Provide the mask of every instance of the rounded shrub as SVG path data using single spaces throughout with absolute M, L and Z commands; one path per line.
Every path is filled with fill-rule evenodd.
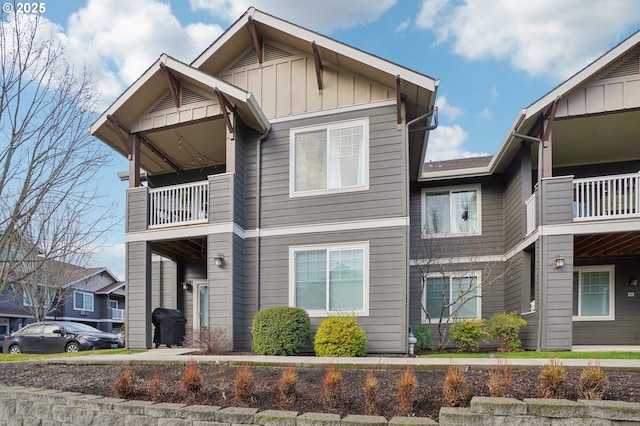
M 314 339 L 314 349 L 317 356 L 330 357 L 342 357 L 365 356 L 367 351 L 367 339 L 364 330 L 360 328 L 355 315 L 348 315 L 342 316 L 332 316 L 324 320 L 319 326 Z
M 282 306 L 261 309 L 254 317 L 251 328 L 252 342 L 253 351 L 257 354 L 262 355 L 291 355 L 300 353 L 308 347 L 311 341 L 311 328 L 310 319 L 306 311 L 301 308 Z
M 458 352 L 478 352 L 481 340 L 488 335 L 485 328 L 486 321 L 482 319 L 465 319 L 451 325 L 449 331 L 451 339 L 457 347 Z
M 516 312 L 501 312 L 491 316 L 487 324 L 488 331 L 491 337 L 499 341 L 501 351 L 517 351 L 521 350 L 521 340 L 519 336 L 519 330 L 527 325 L 526 321 Z

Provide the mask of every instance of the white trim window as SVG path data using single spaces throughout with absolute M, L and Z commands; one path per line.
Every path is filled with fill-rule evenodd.
M 481 235 L 481 191 L 480 184 L 462 187 L 427 189 L 422 189 L 422 232 L 423 238 L 430 237 L 455 236 L 460 235 Z
M 368 190 L 369 161 L 368 157 L 369 147 L 369 119 L 364 119 L 341 122 L 310 127 L 291 129 L 290 134 L 290 197 L 364 190 Z
M 369 310 L 369 242 L 359 242 L 336 245 L 322 245 L 289 247 L 289 269 L 290 273 L 289 296 L 289 305 L 304 308 L 311 317 L 327 317 L 330 313 L 347 312 L 362 316 L 368 316 Z
M 573 321 L 615 320 L 614 306 L 615 308 L 615 299 L 614 282 L 615 272 L 614 265 L 604 265 L 600 266 L 574 267 L 573 276 Z
M 94 311 L 94 295 L 91 293 L 76 291 L 74 294 L 74 310 L 80 310 L 92 312 Z
M 481 303 L 481 271 L 471 271 L 467 273 L 456 273 L 446 274 L 438 273 L 428 274 L 425 279 L 422 300 L 423 305 L 422 316 L 422 323 L 428 323 L 453 322 L 457 320 L 468 319 L 481 319 L 482 308 Z M 425 308 L 429 315 L 425 314 Z

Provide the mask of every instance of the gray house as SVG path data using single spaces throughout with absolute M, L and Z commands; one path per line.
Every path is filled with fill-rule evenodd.
M 156 307 L 180 309 L 188 319 L 187 328 L 225 327 L 236 350 L 251 347 L 249 327 L 257 310 L 281 304 L 306 308 L 315 326 L 333 312 L 354 312 L 367 333 L 369 352 L 405 353 L 409 326 L 410 182 L 420 178 L 439 81 L 251 8 L 194 61 L 187 65 L 164 54 L 103 113 L 90 129 L 92 134 L 130 160 L 126 215 L 127 345 L 131 348 L 151 348 L 151 311 Z
M 58 261 L 48 260 L 44 268 L 54 271 L 53 275 L 58 282 L 44 282 L 39 285 L 45 293 L 41 300 L 40 295 L 23 290 L 30 287 L 22 287 L 19 291 L 7 289 L 0 295 L 0 336 L 6 335 L 21 328 L 27 324 L 35 321 L 29 306 L 35 297 L 35 302 L 42 300 L 55 299 L 53 302 L 54 310 L 46 315 L 46 319 L 82 322 L 104 331 L 117 333 L 124 322 L 125 314 L 125 283 L 120 281 L 106 268 L 86 268 Z M 22 295 L 18 294 L 21 290 Z
M 490 157 L 426 163 L 419 180 L 411 186 L 411 262 L 410 323 L 428 322 L 436 324 L 462 318 L 487 318 L 493 313 L 505 310 L 519 312 L 529 323 L 522 335 L 524 346 L 531 349 L 569 350 L 576 345 L 636 345 L 640 343 L 640 292 L 638 286 L 640 270 L 640 32 L 632 36 L 529 106 L 519 112 L 497 153 Z M 465 308 L 457 309 L 460 304 L 445 305 L 465 299 Z M 444 304 L 446 313 L 442 320 L 439 314 Z

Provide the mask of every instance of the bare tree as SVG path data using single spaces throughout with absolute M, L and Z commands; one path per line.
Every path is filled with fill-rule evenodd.
M 66 59 L 64 46 L 50 30 L 48 23 L 38 15 L 17 14 L 4 15 L 0 21 L 0 165 L 0 294 L 8 286 L 16 284 L 27 285 L 48 260 L 79 261 L 113 224 L 112 209 L 98 196 L 96 175 L 109 161 L 109 155 L 101 144 L 96 143 L 88 132 L 98 94 L 87 69 L 75 70 Z
M 472 236 L 461 236 L 449 239 L 435 238 L 425 238 L 415 257 L 415 264 L 421 278 L 421 295 L 428 295 L 421 300 L 421 310 L 428 323 L 436 326 L 438 339 L 436 345 L 437 351 L 446 348 L 449 343 L 448 326 L 459 319 L 482 314 L 475 311 L 472 304 L 489 293 L 493 287 L 502 283 L 511 270 L 511 262 L 482 260 L 484 249 Z

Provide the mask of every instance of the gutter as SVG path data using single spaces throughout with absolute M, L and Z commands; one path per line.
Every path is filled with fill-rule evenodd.
M 261 192 L 261 143 L 268 135 L 271 129 L 271 125 L 267 120 L 267 126 L 265 132 L 257 139 L 256 154 L 256 230 L 256 313 L 260 310 L 261 285 L 260 268 L 260 221 L 261 217 L 260 214 L 261 206 L 260 208 Z

